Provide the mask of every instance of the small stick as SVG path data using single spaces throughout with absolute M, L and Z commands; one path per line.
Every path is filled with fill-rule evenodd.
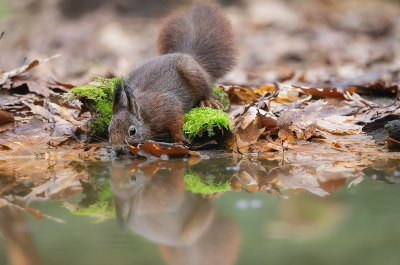
M 399 144 L 400 144 L 400 141 L 398 141 L 390 137 L 388 137 L 388 140 L 394 141 L 395 142 Z

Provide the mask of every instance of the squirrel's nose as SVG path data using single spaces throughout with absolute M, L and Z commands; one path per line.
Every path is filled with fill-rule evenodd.
M 113 148 L 114 152 L 118 155 L 128 154 L 129 152 L 128 148 L 125 146 L 113 146 Z

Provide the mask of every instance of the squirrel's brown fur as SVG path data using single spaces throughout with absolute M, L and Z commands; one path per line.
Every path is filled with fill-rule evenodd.
M 226 73 L 234 66 L 236 58 L 236 49 L 230 23 L 216 4 L 195 4 L 187 13 L 172 15 L 163 22 L 158 38 L 158 47 L 161 55 L 150 59 L 137 66 L 130 74 L 129 78 L 121 84 L 117 84 L 114 92 L 113 115 L 109 128 L 110 139 L 115 152 L 122 152 L 126 150 L 125 143 L 140 143 L 147 139 L 151 139 L 165 132 L 169 132 L 176 142 L 189 142 L 182 136 L 183 115 L 202 101 L 211 99 L 213 82 Z
M 208 4 L 197 4 L 186 13 L 171 16 L 164 21 L 158 36 L 158 47 L 160 54 L 179 53 L 190 54 L 214 80 L 221 77 L 233 68 L 236 59 L 235 55 L 236 51 L 233 34 L 229 22 L 217 5 L 208 3 Z

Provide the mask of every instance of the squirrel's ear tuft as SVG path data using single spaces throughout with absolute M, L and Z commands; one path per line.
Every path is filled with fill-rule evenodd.
M 124 87 L 124 83 L 122 79 L 116 82 L 114 90 L 114 94 L 112 108 L 112 112 L 113 114 L 117 113 L 118 110 L 122 109 L 124 101 L 123 98 Z
M 132 113 L 133 114 L 138 113 L 138 106 L 137 106 L 135 98 L 132 92 L 132 88 L 126 85 L 124 91 L 126 95 L 128 106 L 128 111 Z

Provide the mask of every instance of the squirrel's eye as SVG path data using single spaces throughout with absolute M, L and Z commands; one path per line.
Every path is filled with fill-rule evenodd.
M 133 183 L 133 185 L 136 181 L 136 176 L 131 176 L 131 183 Z
M 136 134 L 136 130 L 132 125 L 129 130 L 129 131 L 130 136 L 132 136 Z

